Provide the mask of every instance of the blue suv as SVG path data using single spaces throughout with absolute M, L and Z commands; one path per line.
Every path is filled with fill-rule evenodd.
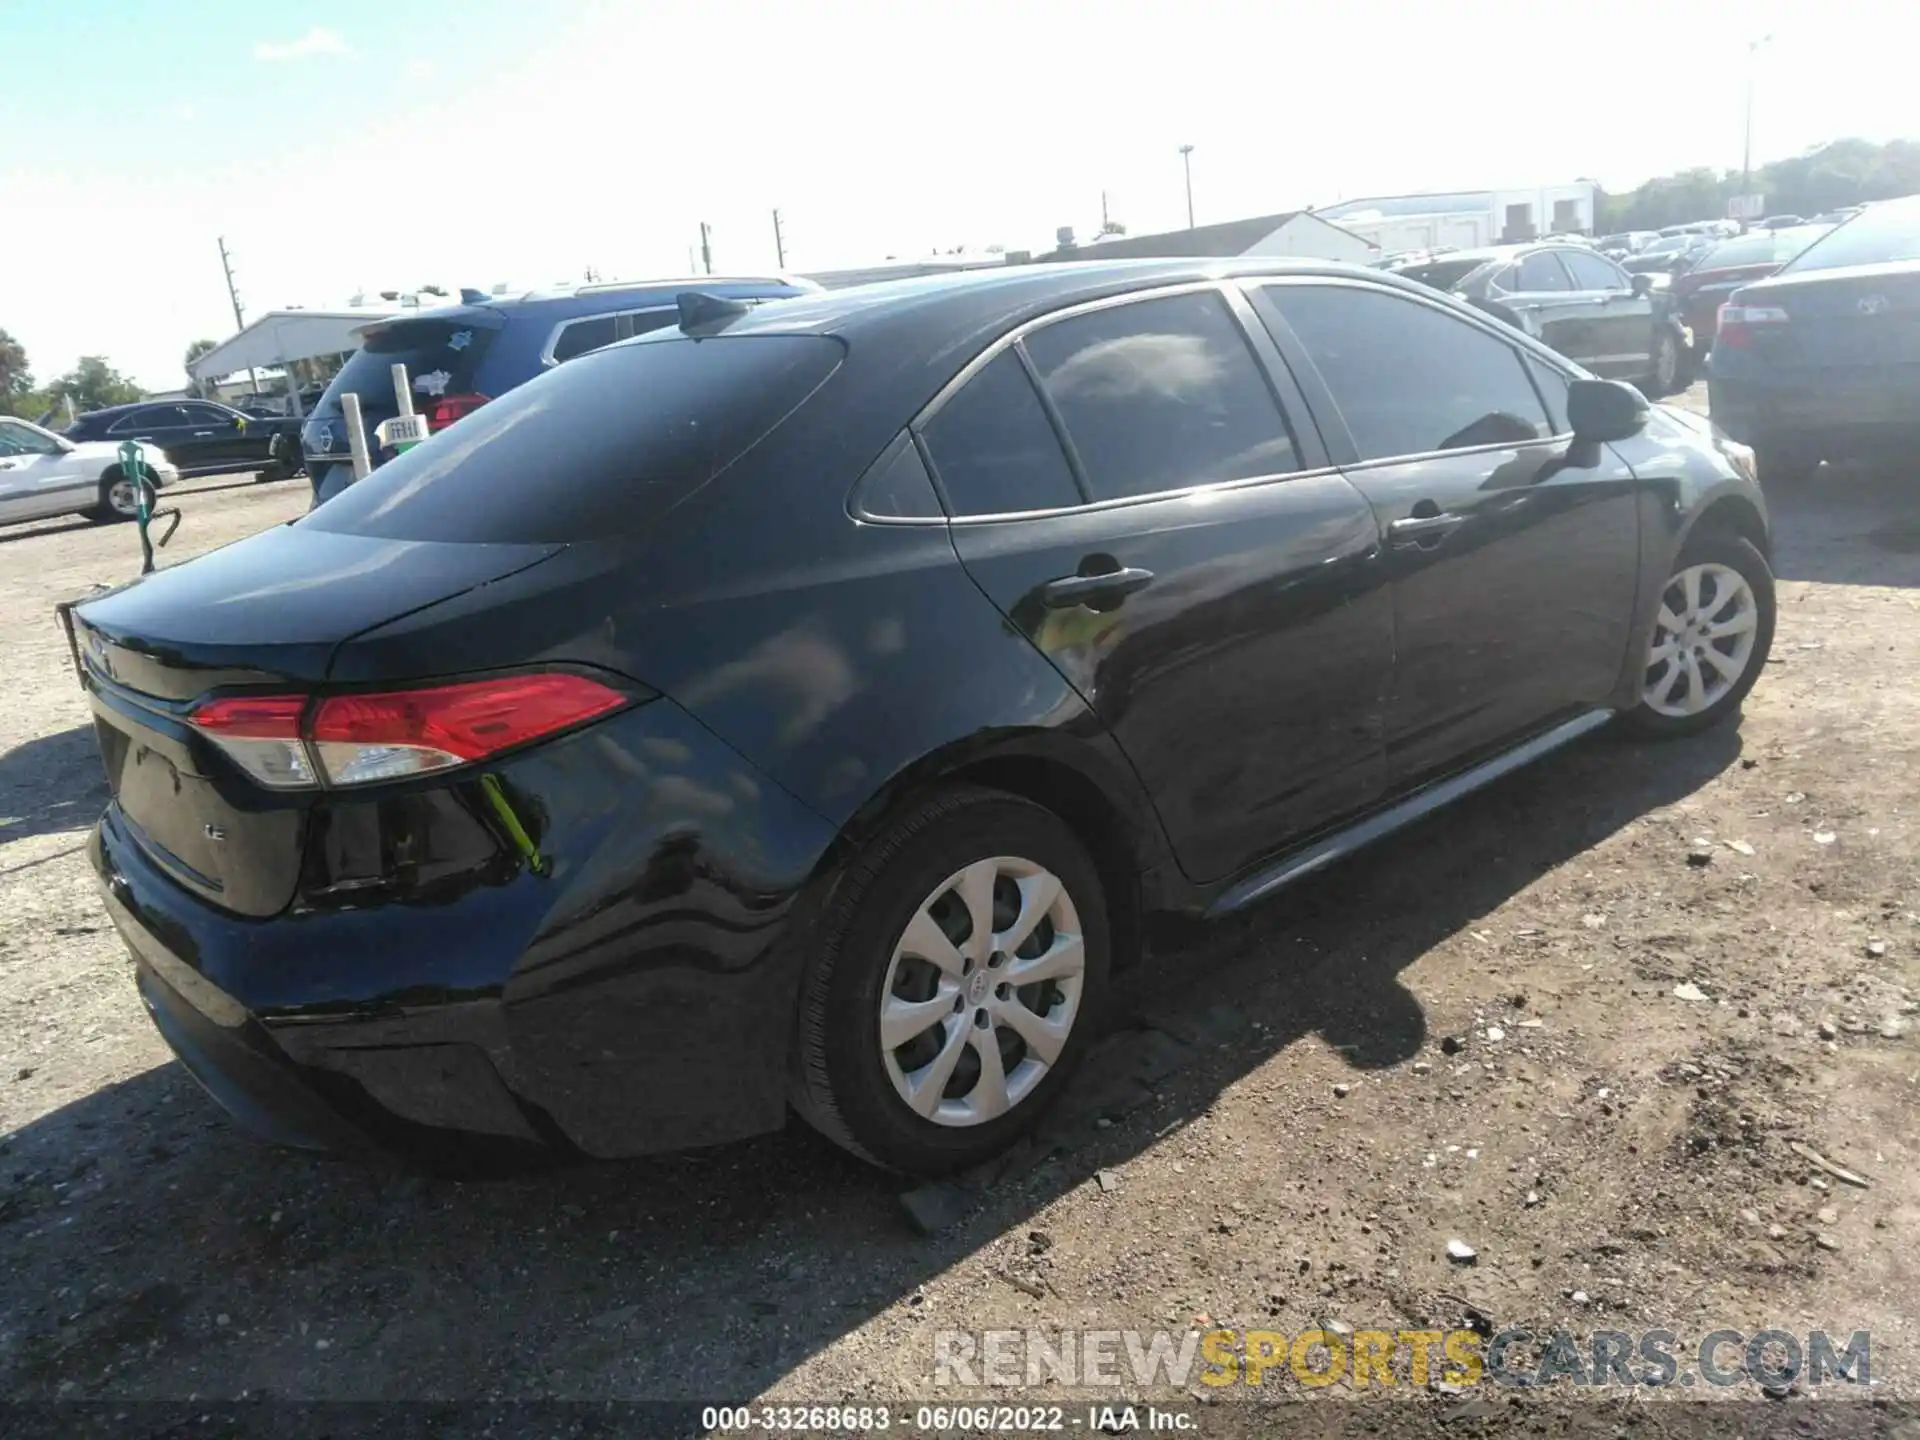
M 362 328 L 362 345 L 330 383 L 300 433 L 315 506 L 351 482 L 352 471 L 341 396 L 357 393 L 374 466 L 393 456 L 374 445 L 374 428 L 397 412 L 390 367 L 405 363 L 416 410 L 436 432 L 478 407 L 572 357 L 620 340 L 678 323 L 677 298 L 687 291 L 745 301 L 785 298 L 819 291 L 818 284 L 793 277 L 708 277 L 591 285 L 568 292 L 536 292 L 513 298 L 489 296 L 477 290 L 462 290 L 460 304 L 384 318 Z

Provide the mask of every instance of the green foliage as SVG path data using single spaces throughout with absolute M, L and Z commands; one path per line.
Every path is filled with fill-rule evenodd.
M 1920 192 L 1920 141 L 1896 140 L 1882 146 L 1862 139 L 1841 139 L 1798 156 L 1763 165 L 1752 175 L 1751 190 L 1765 196 L 1767 213 L 1809 216 L 1843 206 Z M 1631 193 L 1602 196 L 1596 226 L 1603 233 L 1649 229 L 1726 216 L 1730 200 L 1741 191 L 1740 171 L 1696 168 L 1647 181 Z
M 0 404 L 8 398 L 30 392 L 33 385 L 27 356 L 23 346 L 4 329 L 0 329 Z
M 112 368 L 103 356 L 82 356 L 74 370 L 54 381 L 49 390 L 55 397 L 66 396 L 71 398 L 77 411 L 83 412 L 138 400 L 144 393 L 138 385 Z

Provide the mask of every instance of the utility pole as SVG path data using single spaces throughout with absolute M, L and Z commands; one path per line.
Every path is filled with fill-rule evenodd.
M 1185 173 L 1185 184 L 1188 225 L 1189 230 L 1195 229 L 1190 157 L 1195 147 L 1190 144 L 1184 144 L 1179 147 Z
M 776 249 L 777 265 L 780 270 L 785 271 L 784 245 L 781 224 L 780 211 L 776 208 L 771 211 Z
M 1754 62 L 1758 51 L 1774 38 L 1770 33 L 1757 40 L 1749 41 L 1746 72 L 1745 117 L 1741 194 L 1743 202 L 1750 192 L 1752 115 L 1754 83 Z M 1749 222 L 1747 217 L 1742 217 L 1742 231 L 1747 230 Z
M 224 243 L 224 237 L 216 237 L 237 331 L 245 328 L 244 314 L 233 276 L 230 253 Z M 257 374 L 253 366 L 249 366 L 248 371 L 250 383 L 254 391 L 258 392 Z
M 710 228 L 707 222 L 700 222 L 700 251 L 702 264 L 705 274 L 709 275 L 713 274 L 710 240 Z

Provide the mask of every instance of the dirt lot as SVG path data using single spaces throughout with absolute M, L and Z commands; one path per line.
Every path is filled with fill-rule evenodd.
M 1920 498 L 1913 473 L 1833 475 L 1777 507 L 1781 613 L 1775 657 L 1736 730 L 1659 748 L 1602 735 L 1165 957 L 1142 1006 L 1155 1025 L 1108 1041 L 1046 1141 L 1005 1174 L 939 1194 L 960 1216 L 929 1237 L 910 1226 L 897 1183 L 849 1161 L 802 1129 L 727 1150 L 484 1183 L 411 1178 L 265 1150 L 245 1139 L 171 1061 L 143 1014 L 79 848 L 104 795 L 89 728 L 50 605 L 136 567 L 133 531 L 58 523 L 0 532 L 0 621 L 12 697 L 0 724 L 0 1392 L 14 1397 L 613 1398 L 888 1400 L 932 1396 L 934 1332 L 991 1328 L 1444 1327 L 1672 1329 L 1684 1350 L 1710 1329 L 1870 1332 L 1876 1394 L 1920 1394 L 1915 1328 L 1920 1246 Z M 305 505 L 302 482 L 191 487 L 170 562 L 296 514 Z M 1796 1142 L 1869 1181 L 1863 1189 L 1814 1166 Z M 1284 1369 L 1268 1373 L 1266 1393 L 1304 1393 Z M 1448 1260 L 1454 1238 L 1478 1252 L 1472 1265 Z

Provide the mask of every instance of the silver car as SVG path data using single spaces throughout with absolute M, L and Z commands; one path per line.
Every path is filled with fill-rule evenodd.
M 74 442 L 18 417 L 0 416 L 0 525 L 76 513 L 98 523 L 136 518 L 139 509 L 136 477 L 124 474 L 118 445 L 107 442 Z M 145 477 L 151 492 L 178 479 L 178 470 L 156 446 L 142 446 Z

